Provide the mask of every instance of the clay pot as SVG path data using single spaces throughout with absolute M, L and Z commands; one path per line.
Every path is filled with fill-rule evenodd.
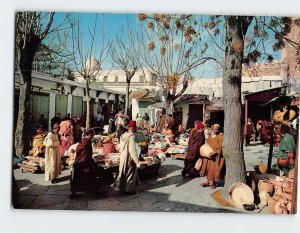
M 287 188 L 283 190 L 284 192 L 292 194 L 293 190 L 293 188 L 289 187 L 291 188 Z
M 296 170 L 293 169 L 289 171 L 288 176 L 290 178 L 294 178 L 294 171 Z
M 282 187 L 283 182 L 274 180 L 270 181 L 275 187 L 276 190 L 276 186 L 277 188 Z
M 287 179 L 287 184 L 291 186 L 293 186 L 294 180 L 290 178 Z
M 282 196 L 283 192 L 282 188 L 280 187 L 276 187 L 275 190 L 275 194 L 279 196 Z
M 274 192 L 274 187 L 272 183 L 270 181 L 266 180 L 260 180 L 258 184 L 258 187 L 259 193 L 263 191 L 267 191 L 271 196 Z
M 277 202 L 278 198 L 275 196 L 271 197 L 268 199 L 268 206 L 269 214 L 275 214 L 275 206 Z
M 283 189 L 289 188 L 291 186 L 287 183 L 283 183 L 282 186 Z
M 287 214 L 287 210 L 286 205 L 285 205 L 280 202 L 278 200 L 275 206 L 275 213 L 278 214 Z
M 282 194 L 283 198 L 284 198 L 290 201 L 292 200 L 292 194 L 290 193 L 283 192 L 285 193 Z
M 283 205 L 286 205 L 288 201 L 285 197 L 281 197 L 276 201 L 279 202 Z
M 264 190 L 260 192 L 259 195 L 260 200 L 260 204 L 264 206 L 267 205 L 268 205 L 268 199 L 270 198 L 270 194 L 265 190 Z

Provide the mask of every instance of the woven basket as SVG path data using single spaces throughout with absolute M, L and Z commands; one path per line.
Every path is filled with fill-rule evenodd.
M 229 190 L 229 198 L 234 205 L 239 208 L 243 208 L 243 204 L 253 204 L 254 200 L 254 196 L 253 192 L 250 187 L 243 183 L 236 183 L 232 185 Z

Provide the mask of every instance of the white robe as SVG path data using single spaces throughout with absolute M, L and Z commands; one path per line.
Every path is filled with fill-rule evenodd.
M 119 148 L 120 156 L 119 173 L 116 180 L 112 186 L 116 189 L 125 192 L 134 191 L 135 187 L 139 185 L 138 169 L 136 165 L 138 164 L 138 157 L 136 149 L 135 141 L 135 137 L 133 133 L 129 131 L 121 135 Z
M 46 148 L 45 151 L 45 181 L 50 181 L 57 177 L 61 174 L 61 157 L 59 151 L 59 146 L 60 146 L 59 142 L 58 135 L 51 132 L 49 132 L 44 140 L 44 144 Z

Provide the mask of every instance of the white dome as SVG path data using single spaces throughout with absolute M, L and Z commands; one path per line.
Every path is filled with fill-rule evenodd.
M 84 67 L 87 72 L 92 72 L 100 69 L 100 64 L 98 60 L 96 58 L 92 57 L 90 58 L 86 61 L 86 62 Z

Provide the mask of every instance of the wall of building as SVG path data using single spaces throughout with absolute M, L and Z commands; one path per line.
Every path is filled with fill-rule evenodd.
M 242 76 L 245 77 L 250 77 L 269 76 L 279 76 L 280 74 L 281 66 L 281 62 L 279 61 L 273 61 L 272 63 L 254 64 L 248 65 L 250 66 L 244 65 L 243 64 Z
M 74 115 L 71 110 L 74 109 L 73 102 L 74 97 L 81 97 L 80 107 L 75 109 L 82 109 L 81 113 L 76 112 L 76 115 L 82 115 L 84 111 L 83 103 L 86 99 L 84 93 L 84 85 L 68 80 L 63 80 L 59 78 L 54 78 L 50 76 L 39 73 L 32 73 L 32 93 L 34 93 L 34 100 L 32 110 L 36 116 L 34 116 L 37 120 L 39 117 L 39 113 L 44 112 L 39 106 L 39 102 L 37 99 L 39 95 L 43 97 L 43 96 L 48 95 L 48 101 L 49 106 L 47 109 L 47 113 L 45 117 L 49 122 L 49 128 L 50 126 L 50 119 L 53 118 L 58 109 L 56 104 L 58 97 L 67 101 L 63 101 L 64 106 L 64 110 L 60 117 L 65 117 L 65 114 L 70 113 L 73 118 Z M 92 89 L 90 91 L 92 110 L 95 115 L 101 106 L 98 103 L 99 99 L 107 103 L 110 102 L 112 107 L 116 101 L 116 94 L 108 91 L 104 91 L 97 97 L 98 90 Z M 122 101 L 124 98 L 118 92 L 118 103 L 120 98 Z M 15 90 L 19 90 L 18 82 L 16 82 Z M 16 73 L 15 79 L 18 81 L 20 76 Z M 75 103 L 78 103 L 79 98 Z M 17 99 L 14 101 L 18 101 Z
M 101 70 L 96 76 L 96 82 L 104 84 L 106 86 L 120 86 L 118 85 L 125 86 L 126 84 L 126 74 L 124 71 L 120 70 Z M 144 71 L 140 70 L 138 70 L 132 78 L 131 80 L 131 84 L 134 85 L 145 85 L 147 86 L 152 85 L 156 86 L 156 81 L 155 76 L 150 71 L 145 69 Z M 74 75 L 78 82 L 84 82 L 84 78 L 77 72 L 74 72 Z

